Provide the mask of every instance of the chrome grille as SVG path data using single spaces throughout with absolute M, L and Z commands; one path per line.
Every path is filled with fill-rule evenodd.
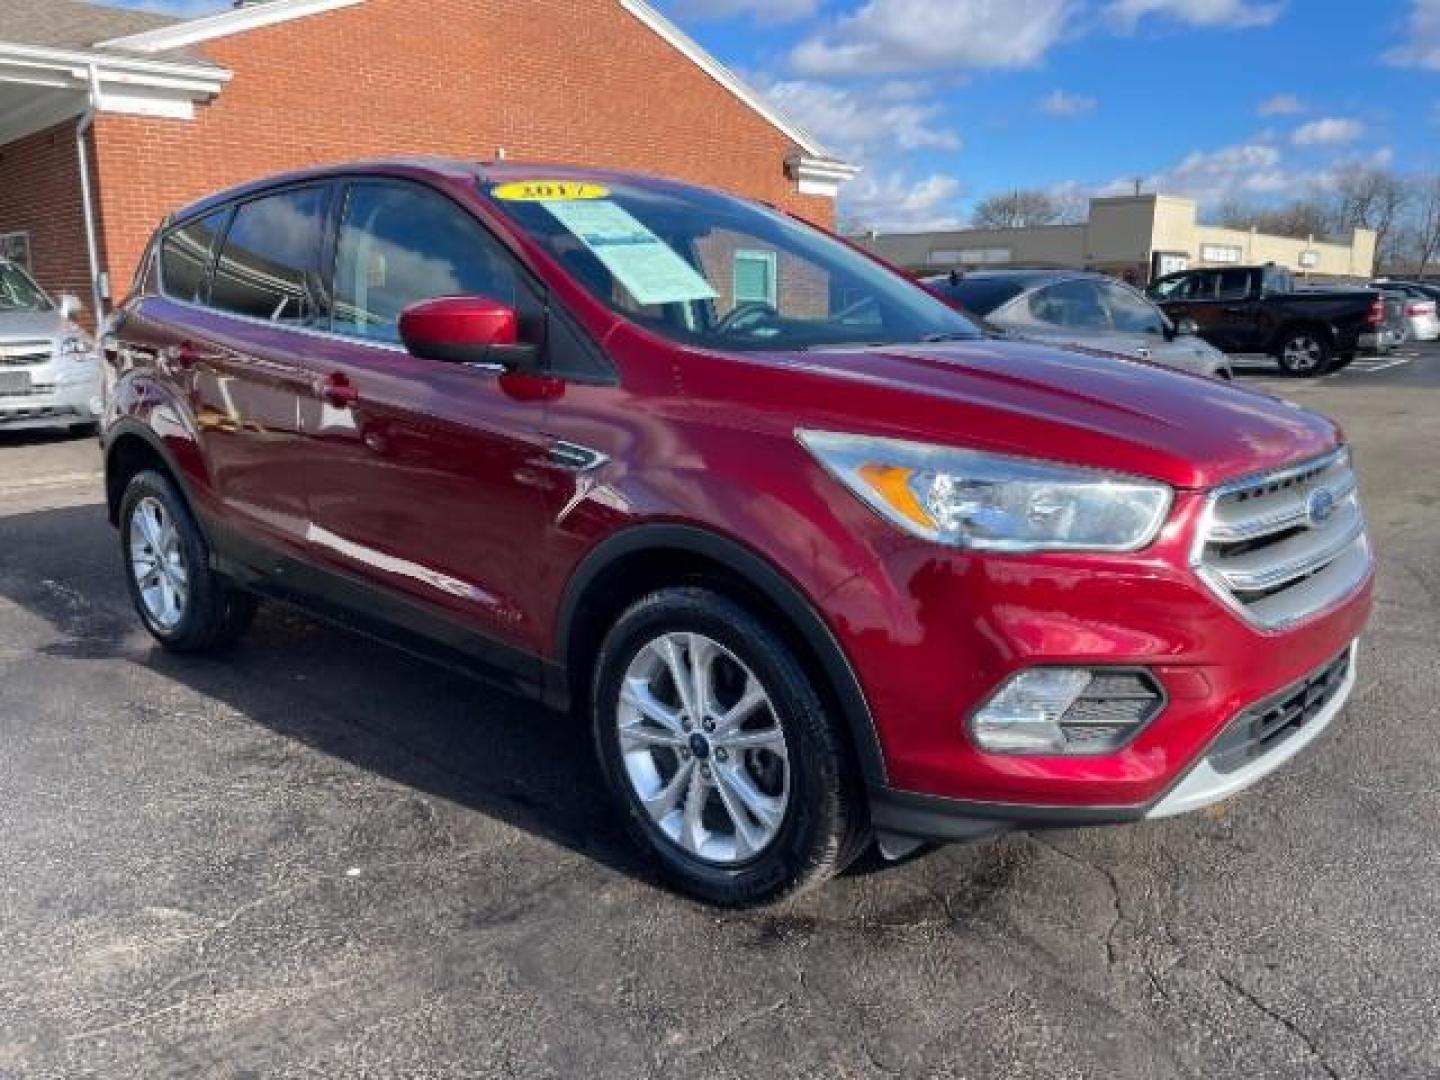
M 43 364 L 50 362 L 54 354 L 54 343 L 48 340 L 41 341 L 7 342 L 0 343 L 0 365 L 9 366 L 19 366 Z
M 1221 598 L 1263 629 L 1277 630 L 1302 621 L 1337 604 L 1354 591 L 1368 575 L 1372 560 L 1348 450 L 1341 450 L 1311 462 L 1225 486 L 1213 493 L 1196 544 L 1194 562 L 1199 575 Z

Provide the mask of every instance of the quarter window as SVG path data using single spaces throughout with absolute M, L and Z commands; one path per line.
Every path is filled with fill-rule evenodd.
M 442 196 L 412 185 L 368 183 L 351 187 L 343 214 L 336 255 L 332 328 L 338 334 L 391 343 L 398 342 L 398 317 L 406 307 L 424 300 L 457 295 L 480 295 L 517 308 L 517 271 L 502 248 L 481 225 Z
M 194 220 L 171 231 L 163 239 L 161 249 L 162 288 L 165 294 L 175 299 L 192 302 L 203 302 L 205 284 L 217 242 L 229 210 L 221 210 Z

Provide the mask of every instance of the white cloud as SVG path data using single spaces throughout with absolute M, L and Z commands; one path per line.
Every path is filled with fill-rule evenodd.
M 793 118 L 803 128 L 845 158 L 860 161 L 879 150 L 894 148 L 902 151 L 927 150 L 958 151 L 963 145 L 959 135 L 940 121 L 943 105 L 910 100 L 908 88 L 893 86 L 862 90 L 807 80 L 767 81 L 762 77 L 755 80 L 770 100 L 785 114 Z
M 1261 103 L 1257 109 L 1257 115 L 1264 117 L 1293 115 L 1304 111 L 1304 105 L 1295 94 L 1283 93 L 1272 96 Z
M 1440 72 L 1440 0 L 1411 0 L 1411 9 L 1404 33 L 1404 42 L 1386 53 L 1384 59 L 1393 66 L 1421 68 Z
M 960 183 L 951 176 L 936 174 L 918 180 L 897 171 L 880 175 L 865 174 L 842 189 L 838 210 L 838 219 L 847 226 L 885 231 L 914 232 L 964 228 L 956 203 L 963 192 Z
M 1285 0 L 1142 0 L 1111 0 L 1105 14 L 1122 28 L 1132 29 L 1147 16 L 1161 16 L 1193 26 L 1243 28 L 1272 25 L 1285 9 Z
M 1203 205 L 1214 205 L 1232 198 L 1262 198 L 1300 191 L 1305 185 L 1301 179 L 1285 169 L 1282 152 L 1273 145 L 1251 142 L 1221 148 L 1214 151 L 1194 151 L 1170 167 L 1142 180 L 1146 190 L 1189 196 Z M 1102 194 L 1128 194 L 1134 191 L 1134 179 L 1121 177 L 1102 189 Z
M 1361 122 L 1352 119 L 1332 118 L 1323 118 L 1305 124 L 1296 129 L 1292 136 L 1292 142 L 1298 146 L 1311 146 L 1334 145 L 1352 142 L 1364 135 L 1365 127 Z
M 818 10 L 819 0 L 676 0 L 674 7 L 676 16 L 698 20 L 720 20 L 745 15 L 753 16 L 763 23 L 779 23 L 793 21 L 811 16 Z
M 832 21 L 802 41 L 791 53 L 791 65 L 802 74 L 824 76 L 855 76 L 1000 68 L 1024 68 L 1036 65 L 1059 40 L 1073 10 L 1073 0 L 867 0 L 856 12 Z
M 1069 94 L 1059 88 L 1037 102 L 1037 109 L 1050 116 L 1068 118 L 1080 116 L 1091 112 L 1098 106 L 1095 98 L 1077 94 Z

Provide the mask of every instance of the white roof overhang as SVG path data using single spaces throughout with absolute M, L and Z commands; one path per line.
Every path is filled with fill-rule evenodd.
M 230 72 L 207 64 L 124 56 L 97 50 L 55 49 L 0 41 L 0 145 L 82 114 L 91 104 L 92 86 L 99 92 L 94 104 L 98 111 L 189 119 L 196 105 L 215 97 L 231 77 Z

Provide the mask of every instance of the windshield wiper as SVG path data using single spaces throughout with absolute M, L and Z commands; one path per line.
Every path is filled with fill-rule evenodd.
M 921 339 L 923 343 L 939 343 L 955 341 L 969 341 L 980 340 L 982 336 L 971 332 L 942 332 L 926 335 Z

